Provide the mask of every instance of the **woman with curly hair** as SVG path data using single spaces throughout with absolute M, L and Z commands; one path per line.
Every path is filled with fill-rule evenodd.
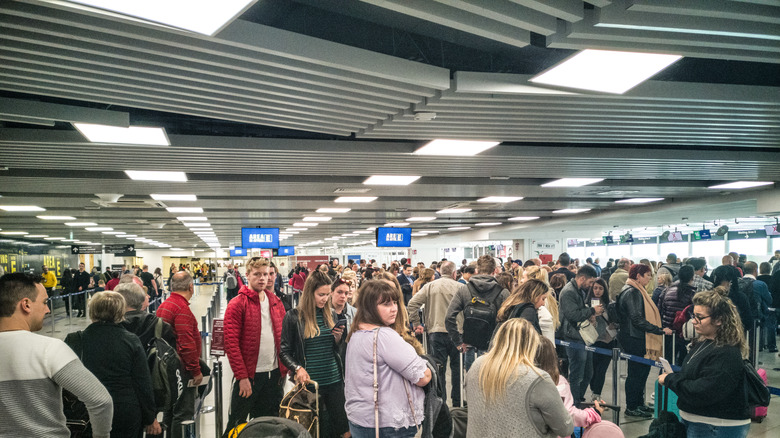
M 696 293 L 693 299 L 694 310 L 692 319 L 697 336 L 692 342 L 692 348 L 684 360 L 680 372 L 659 375 L 659 383 L 666 386 L 677 394 L 679 411 L 689 438 L 710 437 L 747 437 L 750 426 L 750 412 L 744 380 L 743 359 L 747 357 L 748 348 L 742 325 L 736 307 L 728 298 L 713 290 Z

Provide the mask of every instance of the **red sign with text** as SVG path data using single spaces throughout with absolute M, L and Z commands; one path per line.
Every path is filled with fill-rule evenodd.
M 212 331 L 211 336 L 211 350 L 210 352 L 211 356 L 225 356 L 224 335 L 224 319 L 213 319 Z

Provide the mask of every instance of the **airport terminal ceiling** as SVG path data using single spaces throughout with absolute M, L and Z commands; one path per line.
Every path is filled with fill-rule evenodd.
M 46 211 L 0 211 L 0 231 L 2 239 L 65 246 L 55 238 L 110 244 L 133 242 L 140 248 L 200 248 L 239 245 L 241 227 L 308 228 L 291 232 L 283 245 L 348 246 L 372 239 L 371 228 L 424 217 L 436 219 L 410 223 L 415 232 L 428 231 L 440 236 L 487 229 L 491 238 L 503 239 L 569 230 L 597 235 L 619 227 L 652 227 L 758 218 L 773 224 L 780 209 L 780 55 L 780 4 L 763 1 L 562 1 L 554 3 L 525 0 L 489 2 L 305 1 L 257 1 L 211 37 L 88 9 L 75 9 L 67 2 L 5 1 L 0 11 L 0 206 L 38 206 Z M 584 49 L 678 54 L 684 58 L 622 95 L 539 85 L 528 80 Z M 170 146 L 89 142 L 72 124 L 163 127 Z M 434 156 L 413 153 L 433 139 L 492 141 L 500 144 L 474 156 Z M 187 182 L 131 180 L 125 170 L 185 172 Z M 372 175 L 419 176 L 406 186 L 363 184 Z M 602 180 L 580 187 L 541 187 L 560 178 L 593 178 Z M 709 189 L 714 185 L 739 181 L 771 183 L 750 189 Z M 335 203 L 339 196 L 377 197 L 369 203 Z M 196 201 L 154 200 L 151 195 L 195 195 Z M 664 198 L 646 205 L 616 203 L 630 198 Z M 91 231 L 64 223 L 93 223 L 113 230 Z M 294 226 L 312 216 L 332 218 L 315 226 Z M 493 196 L 523 198 L 506 203 L 478 201 Z M 316 213 L 321 208 L 348 208 L 348 213 Z M 203 212 L 171 213 L 167 208 L 196 208 Z M 563 209 L 591 209 L 582 213 L 553 213 Z M 63 216 L 75 219 L 40 219 L 36 216 Z M 453 207 L 467 212 L 440 213 Z

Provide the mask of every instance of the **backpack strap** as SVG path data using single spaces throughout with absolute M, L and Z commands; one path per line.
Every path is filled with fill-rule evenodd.
M 164 322 L 161 318 L 157 317 L 157 322 L 155 326 L 155 338 L 161 339 L 162 337 L 163 324 Z

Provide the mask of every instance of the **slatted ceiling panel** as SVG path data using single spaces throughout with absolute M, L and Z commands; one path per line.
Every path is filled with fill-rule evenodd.
M 96 16 L 87 16 L 67 9 L 57 10 L 34 4 L 6 2 L 0 8 L 0 23 L 4 28 L 0 57 L 5 67 L 0 73 L 0 87 L 5 90 L 96 102 L 345 136 L 434 94 L 436 89 L 449 87 L 449 74 L 446 70 L 330 43 L 238 20 L 213 39 Z M 287 39 L 288 52 L 280 51 L 278 39 Z M 326 44 L 330 51 L 311 52 Z M 267 47 L 249 44 L 267 42 Z

